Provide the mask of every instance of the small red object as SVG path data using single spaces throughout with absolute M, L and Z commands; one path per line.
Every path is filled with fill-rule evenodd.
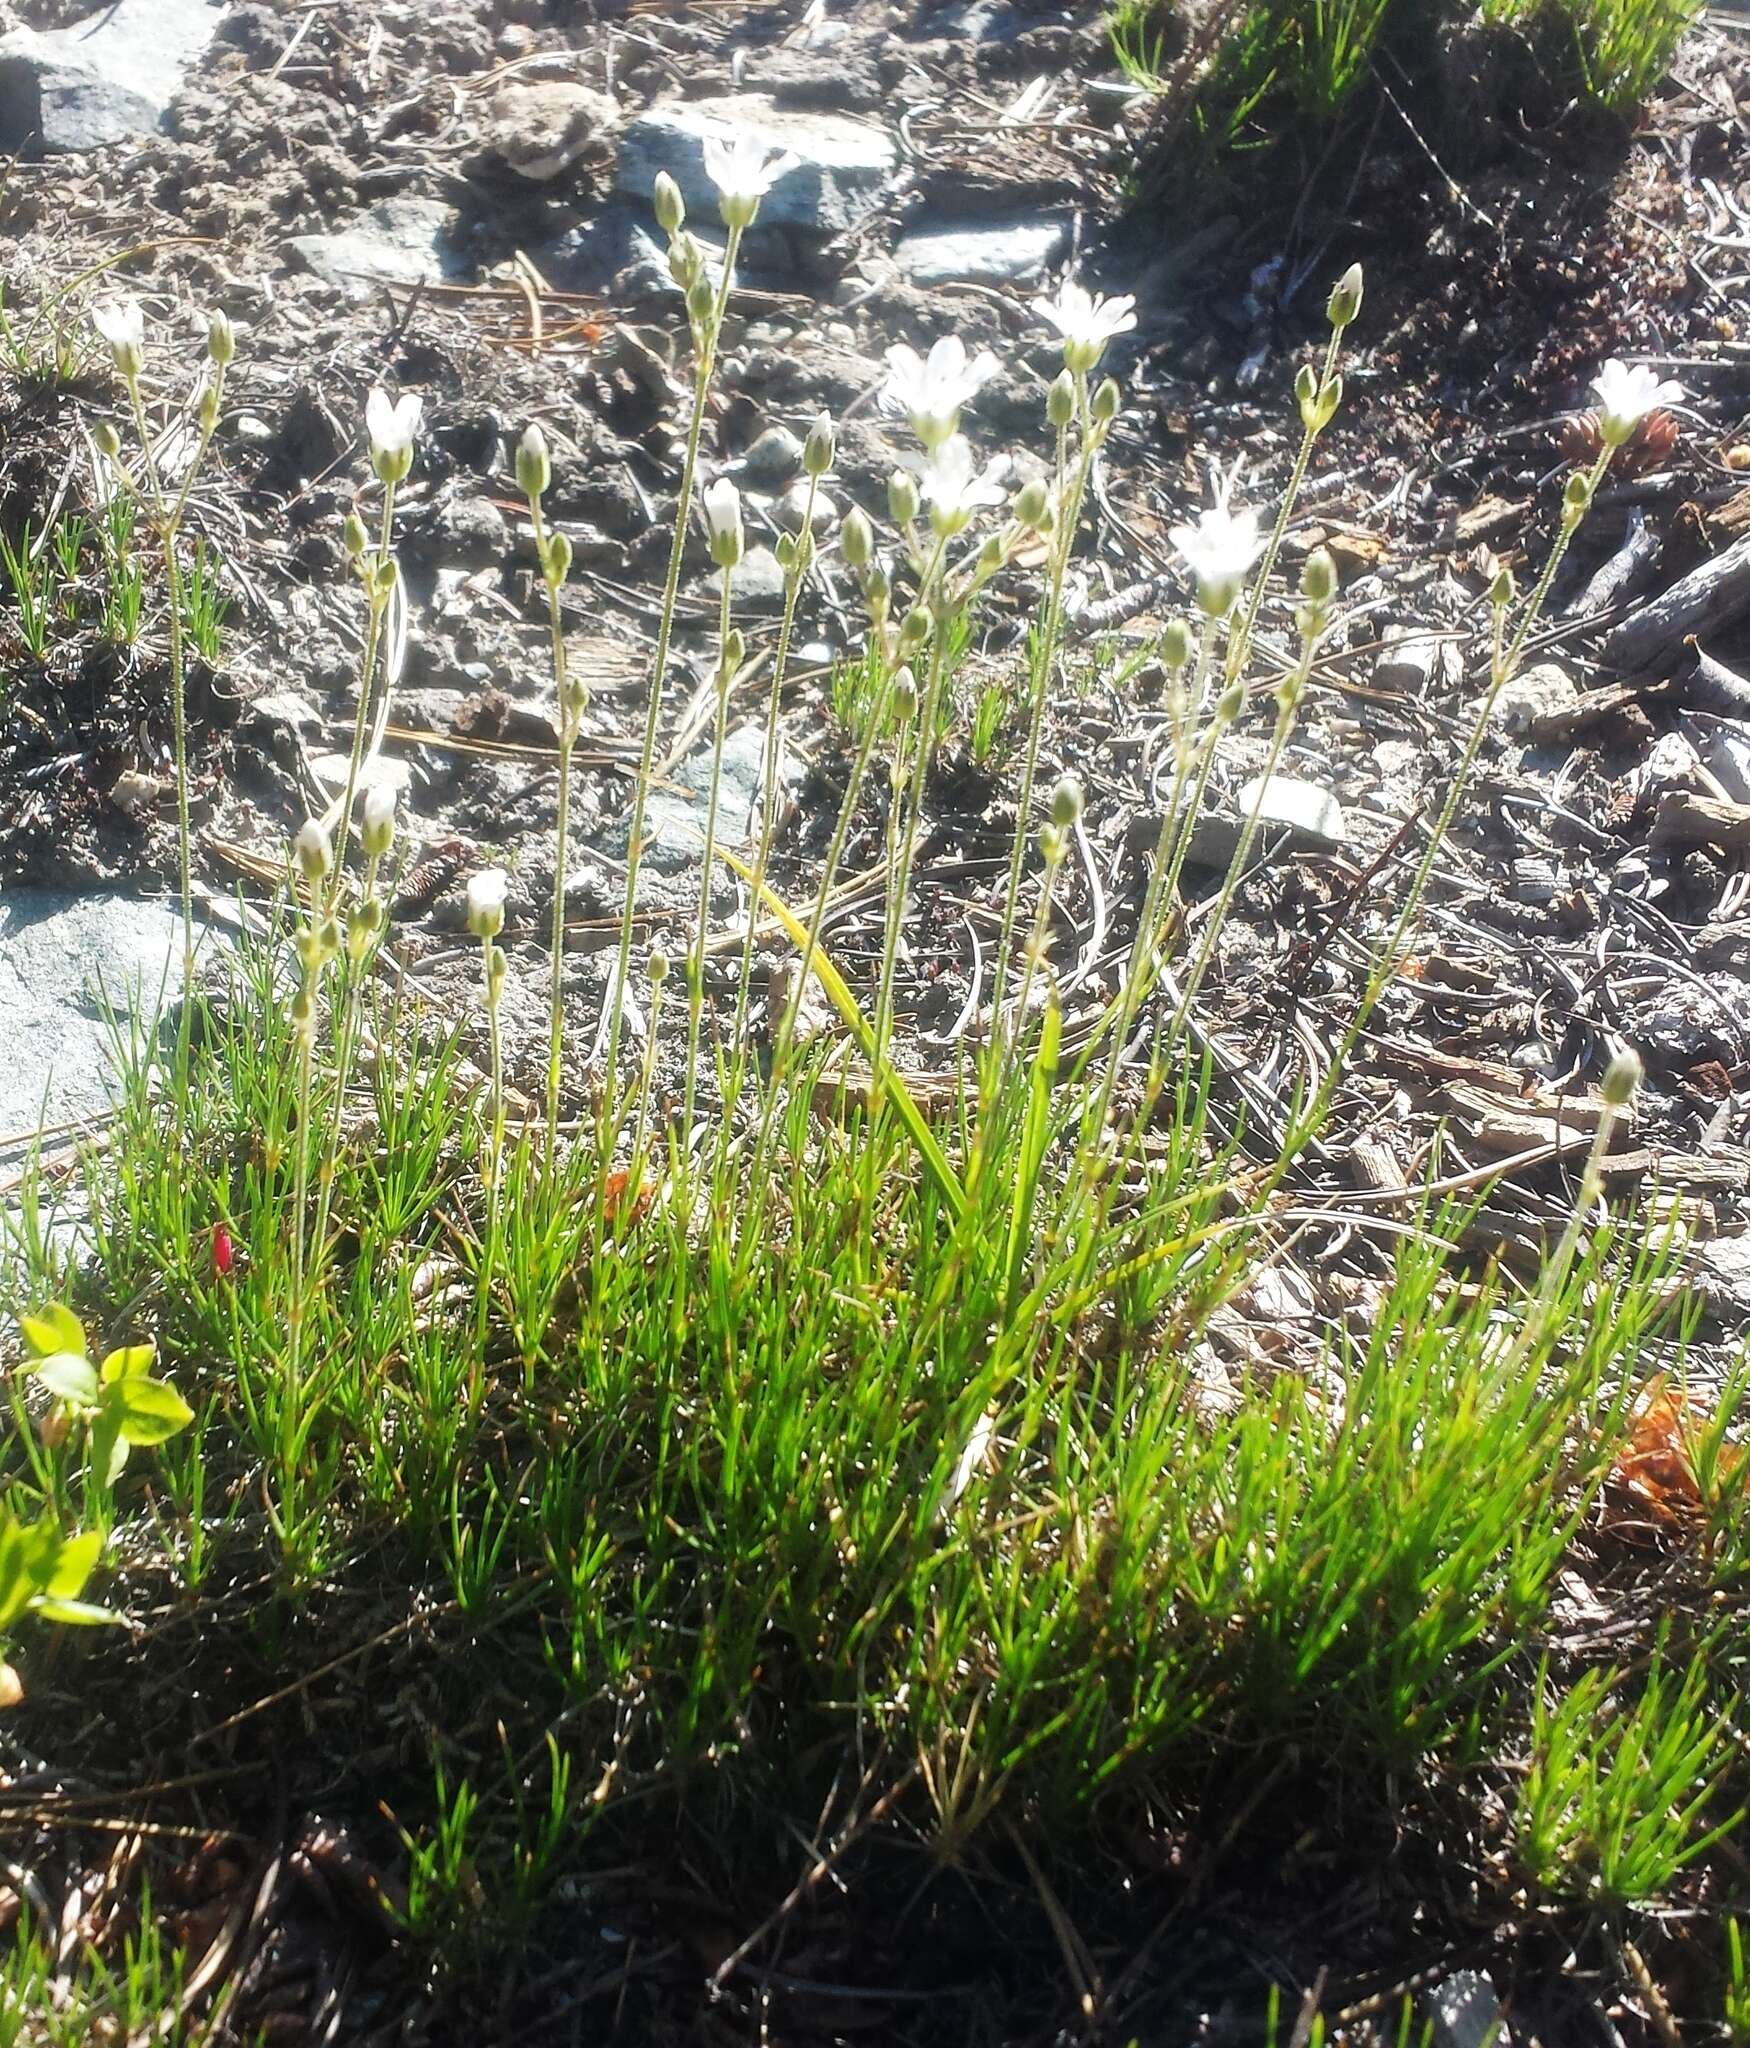
M 211 1236 L 211 1255 L 214 1278 L 222 1280 L 228 1278 L 233 1270 L 234 1254 L 231 1236 L 223 1223 L 213 1225 Z

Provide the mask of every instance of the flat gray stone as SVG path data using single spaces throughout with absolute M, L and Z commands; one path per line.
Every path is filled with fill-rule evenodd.
M 1526 668 L 1503 684 L 1494 704 L 1493 721 L 1509 732 L 1526 734 L 1534 738 L 1557 727 L 1578 710 L 1582 696 L 1574 679 L 1555 662 L 1542 662 Z
M 1246 821 L 1256 805 L 1260 816 L 1250 855 L 1255 859 L 1270 852 L 1331 851 L 1345 844 L 1346 824 L 1340 802 L 1327 790 L 1294 777 L 1255 777 L 1238 792 L 1232 812 L 1207 809 L 1196 819 L 1187 857 L 1202 866 L 1227 867 L 1238 847 Z
M 644 865 L 656 874 L 673 877 L 697 866 L 703 856 L 704 833 L 711 778 L 712 750 L 708 743 L 698 748 L 673 773 L 669 781 L 678 787 L 652 787 L 647 805 Z M 737 851 L 745 850 L 758 830 L 765 745 L 764 730 L 756 724 L 745 724 L 725 736 L 715 835 L 720 846 Z M 603 847 L 617 859 L 623 856 L 627 832 L 623 825 L 602 840 Z M 793 773 L 780 755 L 780 776 L 789 781 Z M 712 887 L 724 886 L 727 876 L 720 869 Z
M 772 549 L 764 546 L 748 547 L 740 561 L 729 573 L 732 608 L 741 607 L 759 610 L 776 610 L 781 608 L 785 597 L 784 573 Z M 713 595 L 720 593 L 723 572 L 717 569 L 709 579 Z
M 799 162 L 779 178 L 760 204 L 759 228 L 789 228 L 820 236 L 839 234 L 857 225 L 875 206 L 897 163 L 895 146 L 882 127 L 846 115 L 778 107 L 767 96 L 746 94 L 655 106 L 629 124 L 622 137 L 616 177 L 617 190 L 648 205 L 657 172 L 666 170 L 680 187 L 692 224 L 714 227 L 719 219 L 716 190 L 704 168 L 703 147 L 706 137 L 750 134 L 771 149 L 792 151 Z
M 648 192 L 641 203 L 617 201 L 595 211 L 587 221 L 531 251 L 532 260 L 548 283 L 558 290 L 607 293 L 617 298 L 659 297 L 679 293 L 668 269 L 666 240 L 654 224 Z M 721 278 L 722 235 L 713 206 L 709 219 L 688 223 L 704 253 L 707 274 L 715 284 Z
M 1068 245 L 1068 222 L 1032 218 L 1003 221 L 975 220 L 916 229 L 901 236 L 892 252 L 897 266 L 915 284 L 924 287 L 959 281 L 999 283 L 1037 279 Z
M 103 1115 L 113 1106 L 117 1092 L 111 1029 L 105 1018 L 105 1000 L 116 1017 L 149 1019 L 181 997 L 181 918 L 171 904 L 112 895 L 77 896 L 54 890 L 9 889 L 0 906 L 0 1012 L 7 1020 L 7 1057 L 0 1064 L 0 1138 L 11 1142 L 40 1128 Z
M 291 237 L 288 247 L 316 274 L 363 294 L 376 282 L 414 284 L 429 279 L 458 279 L 470 269 L 452 240 L 458 217 L 455 209 L 439 201 L 411 195 L 398 195 L 379 201 L 336 232 Z
M 132 136 L 160 131 L 167 110 L 215 32 L 221 14 L 204 0 L 118 0 L 66 28 L 39 32 L 22 27 L 0 37 L 0 155 L 39 150 L 44 154 L 77 153 Z

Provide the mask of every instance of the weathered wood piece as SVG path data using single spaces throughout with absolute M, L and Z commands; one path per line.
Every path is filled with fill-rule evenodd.
M 1644 673 L 1681 654 L 1687 637 L 1717 632 L 1750 612 L 1750 537 L 1749 533 L 1678 581 L 1660 596 L 1635 610 L 1606 636 L 1599 653 L 1606 664 L 1626 673 Z

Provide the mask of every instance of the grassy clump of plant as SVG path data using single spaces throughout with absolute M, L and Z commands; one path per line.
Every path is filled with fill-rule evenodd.
M 1074 778 L 1040 790 L 1043 719 L 1059 678 L 1063 594 L 1092 469 L 1123 399 L 1101 362 L 1132 312 L 1067 285 L 1041 308 L 1063 345 L 1046 397 L 1047 474 L 1011 493 L 1000 461 L 977 463 L 959 422 L 997 366 L 953 340 L 892 351 L 885 399 L 920 445 L 889 487 L 885 540 L 860 508 L 835 543 L 868 622 L 849 777 L 813 901 L 792 906 L 771 888 L 772 778 L 751 853 L 723 847 L 707 800 L 701 889 L 672 1009 L 667 945 L 634 960 L 632 912 L 688 523 L 698 503 L 721 584 L 713 656 L 715 757 L 747 648 L 731 613 L 742 509 L 726 478 L 697 489 L 701 437 L 740 238 L 782 163 L 743 143 L 710 152 L 729 243 L 715 284 L 666 177 L 656 199 L 694 343 L 687 453 L 638 774 L 605 1059 L 582 1090 L 567 1058 L 555 892 L 546 1099 L 512 1118 L 499 1031 L 510 876 L 471 880 L 485 1063 L 466 1056 L 470 1020 L 434 1018 L 377 971 L 403 828 L 371 765 L 387 719 L 397 615 L 394 496 L 415 461 L 419 401 L 374 393 L 366 416 L 381 513 L 346 522 L 365 621 L 347 787 L 297 834 L 267 926 L 214 989 L 187 982 L 171 1055 L 139 1042 L 109 1142 L 84 1162 L 85 1248 L 72 1259 L 33 1180 L 10 1232 L 10 1289 L 29 1312 L 3 1465 L 20 1574 L 0 1608 L 27 1669 L 102 1556 L 262 1656 L 344 1584 L 466 1625 L 454 1687 L 515 1673 L 502 1759 L 459 1769 L 437 1728 L 428 1780 L 394 1805 L 408 1863 L 401 1929 L 457 1971 L 518 1934 L 621 1814 L 700 1810 L 727 1865 L 750 1813 L 815 1825 L 796 1788 L 853 1780 L 858 1829 L 903 1820 L 947 1863 L 983 1855 L 999 1825 L 1058 1867 L 1218 1777 L 1305 1769 L 1352 1788 L 1402 1771 L 1493 1785 L 1508 1814 L 1498 1881 L 1561 1899 L 1660 1892 L 1738 1813 L 1715 1623 L 1663 1646 L 1659 1677 L 1579 1674 L 1561 1697 L 1543 1655 L 1560 1584 L 1616 1466 L 1647 1359 L 1670 1330 L 1661 1256 L 1603 1217 L 1600 1158 L 1637 1075 L 1621 1055 L 1571 1220 L 1532 1287 L 1458 1264 L 1452 1215 L 1394 1220 L 1390 1268 L 1366 1324 L 1330 1334 L 1319 1369 L 1206 1371 L 1211 1321 L 1284 1250 L 1286 1181 L 1322 1123 L 1345 1058 L 1399 964 L 1485 730 L 1606 466 L 1663 389 L 1614 365 L 1599 382 L 1601 458 L 1571 479 L 1545 570 L 1523 602 L 1505 572 L 1490 592 L 1487 676 L 1448 797 L 1331 1071 L 1266 1164 L 1214 1136 L 1189 1021 L 1258 830 L 1260 791 L 1195 945 L 1181 947 L 1181 878 L 1217 747 L 1261 711 L 1274 768 L 1288 744 L 1337 595 L 1334 565 L 1316 552 L 1285 608 L 1292 658 L 1259 686 L 1255 651 L 1293 501 L 1341 398 L 1341 345 L 1363 302 L 1358 269 L 1331 293 L 1329 345 L 1296 381 L 1302 446 L 1273 522 L 1222 498 L 1175 532 L 1197 605 L 1162 634 L 1171 772 L 1147 889 L 1114 993 L 1071 1033 L 1060 1007 L 1051 911 L 1082 805 Z M 904 1060 L 902 950 L 933 767 L 952 722 L 950 672 L 984 590 L 1023 548 L 1044 555 L 1028 668 L 1015 679 L 1019 817 L 976 1051 L 935 1106 Z M 878 967 L 854 987 L 833 961 L 829 918 L 847 838 L 880 751 L 891 792 Z M 569 550 L 540 520 L 550 459 L 532 427 L 516 463 L 536 527 L 558 674 L 559 870 L 564 871 L 571 755 L 590 710 L 558 629 Z M 1712 1492 L 1706 1559 L 1732 1612 L 1745 1543 L 1727 1420 L 1697 1454 Z M 788 589 L 765 711 L 770 763 L 795 612 L 818 546 L 808 518 L 781 553 Z M 706 1003 L 721 868 L 743 886 L 734 1000 Z M 768 1034 L 752 1031 L 756 932 L 796 956 Z M 126 307 L 104 318 L 129 396 L 138 405 L 140 325 Z M 186 1742 L 259 1706 L 201 1693 L 176 1724 Z M 818 420 L 804 450 L 811 485 L 831 471 L 833 424 Z M 1612 1740 L 1583 1760 L 1575 1736 L 1610 1700 Z M 652 1084 L 665 1029 L 682 1077 L 665 1104 Z M 805 993 L 837 1021 L 810 1040 L 799 1026 Z

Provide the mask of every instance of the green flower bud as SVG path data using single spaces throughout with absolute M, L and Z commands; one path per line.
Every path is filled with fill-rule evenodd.
M 660 987 L 667 979 L 671 966 L 670 958 L 666 950 L 659 945 L 653 945 L 649 952 L 647 962 L 647 974 L 653 986 Z
M 672 237 L 680 231 L 685 217 L 684 199 L 678 184 L 667 171 L 658 171 L 653 186 L 653 206 L 656 220 L 662 231 Z
M 1194 650 L 1194 638 L 1188 622 L 1181 618 L 1172 618 L 1163 629 L 1160 641 L 1160 652 L 1163 663 L 1170 673 L 1178 673 L 1188 666 Z
M 314 884 L 326 878 L 333 866 L 333 849 L 328 833 L 318 820 L 311 818 L 301 827 L 293 842 L 293 853 L 297 868 L 307 882 Z
M 500 1000 L 508 968 L 508 958 L 503 949 L 495 944 L 488 944 L 485 950 L 486 997 L 489 1005 L 496 1009 Z
M 799 558 L 795 538 L 786 532 L 778 536 L 774 548 L 774 554 L 780 568 L 787 578 L 795 575 Z
M 1491 583 L 1488 600 L 1497 610 L 1504 609 L 1513 602 L 1516 594 L 1516 583 L 1511 567 L 1504 563 L 1499 566 Z
M 1348 268 L 1333 288 L 1327 303 L 1327 317 L 1331 326 L 1340 331 L 1352 323 L 1358 315 L 1363 301 L 1363 274 L 1361 266 L 1357 261 Z
M 917 518 L 920 504 L 920 493 L 916 477 L 909 471 L 895 470 L 890 477 L 888 488 L 889 513 L 895 524 L 904 526 Z
M 907 720 L 916 713 L 918 702 L 918 691 L 914 673 L 910 665 L 903 665 L 895 671 L 892 684 L 895 708 L 901 720 Z
M 324 960 L 332 959 L 340 950 L 342 943 L 342 931 L 338 921 L 332 914 L 322 918 L 315 928 L 315 938 L 320 958 Z
M 573 562 L 573 544 L 564 532 L 555 530 L 546 536 L 542 565 L 544 577 L 550 588 L 557 590 L 567 579 Z
M 836 453 L 836 440 L 834 426 L 830 415 L 823 410 L 816 417 L 805 440 L 802 459 L 803 470 L 808 476 L 816 478 L 824 476 L 830 469 Z
M 371 574 L 371 588 L 374 601 L 386 605 L 394 591 L 398 580 L 398 566 L 394 557 L 388 556 L 374 565 Z
M 686 289 L 686 305 L 690 320 L 702 331 L 707 330 L 715 311 L 715 293 L 708 279 L 700 275 Z
M 316 1012 L 314 987 L 306 980 L 293 994 L 289 1007 L 290 1020 L 301 1037 L 308 1037 L 314 1028 Z
M 1576 471 L 1569 476 L 1564 487 L 1562 514 L 1563 525 L 1570 529 L 1578 525 L 1589 507 L 1592 495 L 1592 485 L 1589 477 L 1585 472 Z
M 1072 423 L 1076 415 L 1077 387 L 1075 377 L 1066 369 L 1058 374 L 1049 388 L 1047 400 L 1047 422 L 1055 429 L 1065 429 Z
M 1051 816 L 1054 823 L 1066 831 L 1074 826 L 1082 815 L 1084 800 L 1083 789 L 1079 779 L 1072 774 L 1065 774 L 1056 785 L 1051 796 Z
M 221 366 L 229 364 L 235 356 L 235 334 L 230 318 L 221 310 L 215 309 L 208 314 L 207 343 L 209 357 L 214 364 Z
M 219 418 L 220 394 L 216 380 L 208 379 L 202 383 L 196 407 L 196 419 L 203 435 L 210 438 L 216 430 Z
M 720 672 L 731 677 L 740 669 L 746 658 L 746 647 L 744 635 L 739 628 L 731 628 L 724 640 L 720 657 Z
M 1303 594 L 1312 604 L 1321 607 L 1328 605 L 1335 596 L 1338 586 L 1338 573 L 1336 564 L 1328 549 L 1321 546 L 1309 552 L 1303 567 L 1300 587 Z
M 1061 865 L 1067 856 L 1069 848 L 1069 836 L 1064 828 L 1053 822 L 1042 828 L 1039 843 L 1042 857 L 1048 868 L 1055 869 Z
M 874 546 L 873 530 L 867 517 L 859 508 L 853 508 L 843 521 L 840 532 L 840 552 L 847 566 L 853 570 L 864 569 L 873 558 Z
M 1094 421 L 1100 425 L 1108 425 L 1118 416 L 1122 400 L 1120 387 L 1114 379 L 1107 377 L 1097 386 L 1092 397 L 1091 408 Z
M 1043 479 L 1035 478 L 1027 483 L 1016 494 L 1012 504 L 1013 515 L 1020 525 L 1035 533 L 1047 530 L 1052 520 L 1051 492 Z
M 1005 535 L 1000 532 L 992 532 L 981 545 L 976 561 L 975 572 L 981 582 L 996 574 L 1004 565 L 1009 552 Z
M 690 233 L 682 231 L 676 233 L 671 241 L 667 258 L 669 273 L 675 284 L 685 293 L 705 276 L 705 261 L 702 247 Z
M 356 511 L 349 511 L 343 524 L 343 543 L 348 557 L 356 562 L 363 556 L 370 544 L 370 535 L 364 522 Z
M 910 657 L 921 651 L 929 642 L 932 630 L 932 623 L 928 613 L 921 608 L 915 607 L 906 614 L 901 624 L 899 634 L 899 645 L 902 656 Z
M 98 451 L 106 460 L 114 462 L 119 459 L 121 448 L 120 438 L 114 426 L 109 421 L 98 421 L 92 429 L 92 439 Z
M 1243 681 L 1237 678 L 1225 688 L 1216 702 L 1215 716 L 1222 725 L 1230 724 L 1239 718 L 1245 708 L 1246 693 Z
M 519 488 L 528 499 L 539 500 L 550 484 L 551 470 L 549 453 L 544 434 L 538 424 L 531 423 L 525 430 L 519 442 L 515 462 L 516 476 Z
M 1603 1103 L 1609 1108 L 1622 1109 L 1630 1105 L 1641 1086 L 1644 1072 L 1642 1062 L 1632 1048 L 1624 1047 L 1613 1056 L 1601 1085 Z
M 395 824 L 395 797 L 392 789 L 380 784 L 375 784 L 365 792 L 361 808 L 361 843 L 367 858 L 380 860 L 390 853 L 393 845 Z

